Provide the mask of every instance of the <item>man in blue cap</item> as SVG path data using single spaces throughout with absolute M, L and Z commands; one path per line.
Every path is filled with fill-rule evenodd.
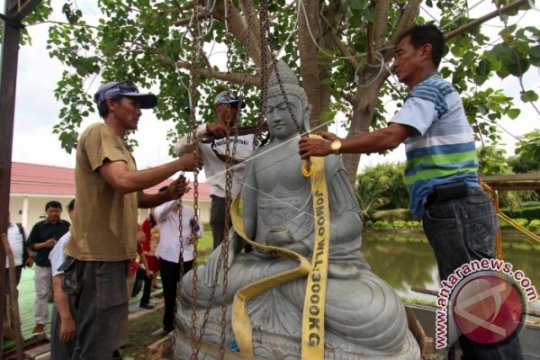
M 94 359 L 110 359 L 114 351 L 127 343 L 128 299 L 126 289 L 127 262 L 136 256 L 137 207 L 149 208 L 180 197 L 189 190 L 185 177 L 180 177 L 169 185 L 166 191 L 155 194 L 149 194 L 142 191 L 163 181 L 180 171 L 191 171 L 203 165 L 193 154 L 187 154 L 163 165 L 143 170 L 137 170 L 134 159 L 123 139 L 127 131 L 137 129 L 142 110 L 156 107 L 157 97 L 151 93 L 141 94 L 133 83 L 124 81 L 104 84 L 98 90 L 94 97 L 99 113 L 105 122 L 91 125 L 81 135 L 77 147 L 75 174 L 78 213 L 71 228 L 72 238 L 65 247 L 66 261 L 62 267 L 64 274 L 63 287 L 73 307 L 77 329 L 77 335 L 73 358 Z
M 231 195 L 233 199 L 238 193 L 243 180 L 245 167 L 242 162 L 254 151 L 254 134 L 235 134 L 235 128 L 239 109 L 246 106 L 230 89 L 218 93 L 214 100 L 215 109 L 217 116 L 217 121 L 200 125 L 195 132 L 196 141 L 198 145 L 199 153 L 204 163 L 205 175 L 210 186 L 211 206 L 210 223 L 212 232 L 214 249 L 221 244 L 224 236 L 226 208 L 226 159 L 227 146 L 232 156 L 232 184 Z M 189 150 L 188 143 L 188 136 L 179 140 L 176 146 L 176 151 L 179 156 Z

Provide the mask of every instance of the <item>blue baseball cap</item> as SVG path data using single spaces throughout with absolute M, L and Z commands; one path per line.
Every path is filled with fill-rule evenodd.
M 240 107 L 243 108 L 245 107 L 245 103 L 242 101 L 240 101 L 234 93 L 230 91 L 225 90 L 221 92 L 215 97 L 214 103 L 215 105 L 220 104 L 240 104 Z
M 137 87 L 131 81 L 124 81 L 120 82 L 111 82 L 101 85 L 94 96 L 94 101 L 98 106 L 108 98 L 115 96 L 120 96 L 138 99 L 140 103 L 140 108 L 145 109 L 150 109 L 155 107 L 157 103 L 157 96 L 150 93 L 144 94 L 140 93 Z

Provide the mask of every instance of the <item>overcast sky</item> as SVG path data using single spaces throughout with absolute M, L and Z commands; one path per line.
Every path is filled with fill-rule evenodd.
M 59 62 L 50 58 L 46 49 L 47 25 L 36 25 L 28 28 L 32 38 L 32 45 L 21 47 L 19 56 L 13 150 L 13 161 L 68 167 L 74 167 L 74 154 L 69 155 L 61 148 L 57 135 L 52 134 L 52 127 L 57 123 L 60 104 L 54 97 L 53 93 L 56 83 L 60 79 L 63 68 Z M 166 139 L 166 133 L 173 125 L 156 119 L 151 110 L 143 110 L 143 115 L 139 123 L 139 128 L 136 138 L 140 145 L 135 151 L 134 155 L 140 169 L 157 165 L 172 159 L 168 154 L 168 145 Z M 536 128 L 540 128 L 540 117 L 529 104 L 517 104 L 523 111 L 518 121 L 503 120 L 500 124 L 514 136 L 519 136 Z M 404 161 L 404 150 L 400 147 L 385 157 L 375 155 L 365 156 L 361 160 L 362 167 L 383 161 Z M 540 89 L 540 76 L 538 70 L 528 72 L 524 80 L 525 89 Z M 502 80 L 502 85 L 509 96 L 519 95 L 519 82 L 515 79 Z M 513 152 L 515 139 L 505 133 L 504 137 L 510 156 Z M 538 15 L 538 11 L 532 10 L 519 22 L 526 21 L 533 23 L 532 19 Z M 95 112 L 83 124 L 83 128 L 94 122 L 101 121 Z M 97 88 L 97 82 L 89 91 L 93 94 Z M 501 86 L 501 80 L 495 80 L 494 85 Z M 4 1 L 0 1 L 0 9 L 4 10 Z M 56 4 L 64 2 L 57 0 L 52 0 Z M 57 20 L 64 20 L 61 16 L 57 15 Z M 495 31 L 496 26 L 487 24 Z M 100 16 L 96 12 L 90 16 Z

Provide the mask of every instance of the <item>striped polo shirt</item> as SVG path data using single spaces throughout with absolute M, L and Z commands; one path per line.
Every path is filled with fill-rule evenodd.
M 479 187 L 477 174 L 478 168 L 475 143 L 472 130 L 466 118 L 462 102 L 456 89 L 447 81 L 441 78 L 439 74 L 435 72 L 428 76 L 414 87 L 406 99 L 403 107 L 389 122 L 407 125 L 416 129 L 415 134 L 406 139 L 405 144 L 407 159 L 405 174 L 405 181 L 409 191 L 410 199 L 410 210 L 416 217 L 420 218 L 424 215 L 426 198 L 434 191 L 434 186 L 461 181 L 466 181 L 470 187 Z

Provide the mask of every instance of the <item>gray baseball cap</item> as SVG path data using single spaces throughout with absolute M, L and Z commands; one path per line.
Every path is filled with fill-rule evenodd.
M 240 101 L 234 93 L 230 91 L 225 90 L 221 92 L 215 97 L 214 104 L 229 104 L 240 103 L 240 107 L 243 108 L 245 107 L 245 103 L 242 101 Z
M 144 109 L 148 109 L 156 107 L 157 102 L 157 96 L 153 94 L 149 93 L 145 94 L 139 92 L 138 88 L 132 82 L 128 81 L 124 81 L 120 82 L 111 82 L 101 85 L 98 90 L 94 96 L 94 101 L 98 106 L 104 101 L 108 98 L 119 95 L 121 96 L 138 99 L 140 103 L 140 108 Z

